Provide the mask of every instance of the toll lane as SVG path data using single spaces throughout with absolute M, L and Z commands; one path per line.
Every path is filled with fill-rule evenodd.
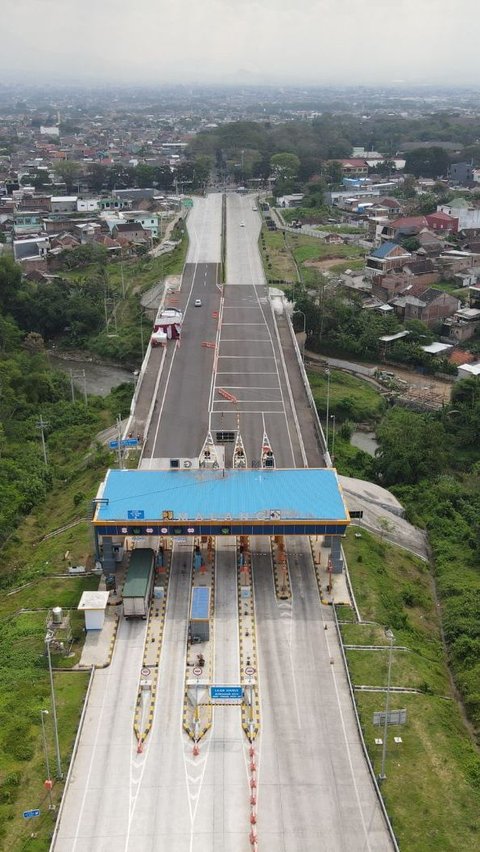
M 267 848 L 298 852 L 326 850 L 350 852 L 358 849 L 385 852 L 392 849 L 360 745 L 330 609 L 320 605 L 307 537 L 297 537 L 288 544 L 290 578 L 292 590 L 291 602 L 275 602 L 270 561 L 268 540 L 252 538 L 259 661 L 262 726 L 258 798 L 258 836 Z

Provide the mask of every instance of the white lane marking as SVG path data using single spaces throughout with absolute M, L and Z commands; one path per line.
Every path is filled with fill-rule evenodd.
M 361 804 L 359 791 L 356 779 L 350 747 L 346 729 L 345 720 L 340 698 L 335 670 L 335 666 L 329 666 L 333 681 L 342 729 L 352 781 L 354 787 L 357 804 L 365 837 L 366 849 L 371 850 L 367 828 Z M 332 658 L 328 636 L 328 631 L 324 628 L 323 634 L 328 656 Z M 325 626 L 324 612 L 323 605 L 320 598 L 320 593 L 317 585 L 317 589 L 320 602 L 320 612 L 323 625 Z
M 276 360 L 275 356 L 271 355 L 264 356 L 260 355 L 219 355 L 218 358 L 221 359 L 240 359 L 244 360 L 248 359 L 271 360 Z
M 111 669 L 108 669 L 107 682 L 104 688 L 100 712 L 97 718 L 97 727 L 86 780 L 84 790 L 78 815 L 77 823 L 73 840 L 72 852 L 75 852 L 79 833 L 83 820 L 83 816 L 87 795 L 89 791 L 89 787 L 94 761 L 97 755 L 97 747 L 101 724 L 105 708 L 105 703 L 108 692 L 109 681 L 112 677 Z

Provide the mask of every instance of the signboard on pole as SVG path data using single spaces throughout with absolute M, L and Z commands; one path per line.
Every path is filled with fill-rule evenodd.
M 23 812 L 23 817 L 26 819 L 31 819 L 31 818 L 40 816 L 40 812 L 41 813 L 39 809 L 33 809 Z
M 109 449 L 118 449 L 119 445 L 122 448 L 134 448 L 138 446 L 138 440 L 135 438 L 123 439 L 119 441 L 117 440 L 113 440 L 109 442 Z
M 241 703 L 243 699 L 244 689 L 242 685 L 212 685 L 210 688 L 210 699 L 212 703 Z

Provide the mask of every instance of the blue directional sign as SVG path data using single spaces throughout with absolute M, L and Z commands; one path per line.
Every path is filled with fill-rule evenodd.
M 222 701 L 227 702 L 238 701 L 242 701 L 244 689 L 242 685 L 212 685 L 210 688 L 210 697 L 211 701 Z
M 117 440 L 113 440 L 109 442 L 109 449 L 118 449 L 119 444 L 121 448 L 134 448 L 138 446 L 138 439 L 134 438 L 129 438 L 127 439 L 123 439 L 119 441 Z
M 31 819 L 31 818 L 40 816 L 40 810 L 38 809 L 32 809 L 24 812 L 23 813 L 23 817 L 26 819 Z
M 143 520 L 145 516 L 144 510 L 127 510 L 127 516 L 129 520 Z

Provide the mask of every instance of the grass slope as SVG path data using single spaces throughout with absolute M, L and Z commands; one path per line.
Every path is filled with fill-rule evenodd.
M 413 852 L 477 850 L 480 825 L 480 758 L 464 724 L 459 706 L 453 699 L 440 630 L 440 624 L 428 565 L 417 558 L 362 531 L 360 540 L 349 530 L 344 546 L 352 582 L 362 618 L 375 624 L 342 624 L 342 633 L 346 644 L 387 646 L 383 626 L 390 626 L 395 634 L 395 645 L 408 647 L 408 651 L 394 650 L 392 664 L 392 685 L 417 688 L 423 692 L 417 695 L 391 695 L 390 709 L 407 709 L 407 725 L 388 729 L 386 779 L 382 784 L 382 790 L 401 848 Z M 348 650 L 347 658 L 353 685 L 385 686 L 389 651 Z M 383 730 L 372 725 L 373 712 L 384 709 L 385 694 L 357 693 L 356 697 L 367 745 L 376 773 L 380 772 L 382 747 L 375 744 L 374 739 L 383 736 Z M 402 744 L 394 744 L 393 736 L 402 736 Z

